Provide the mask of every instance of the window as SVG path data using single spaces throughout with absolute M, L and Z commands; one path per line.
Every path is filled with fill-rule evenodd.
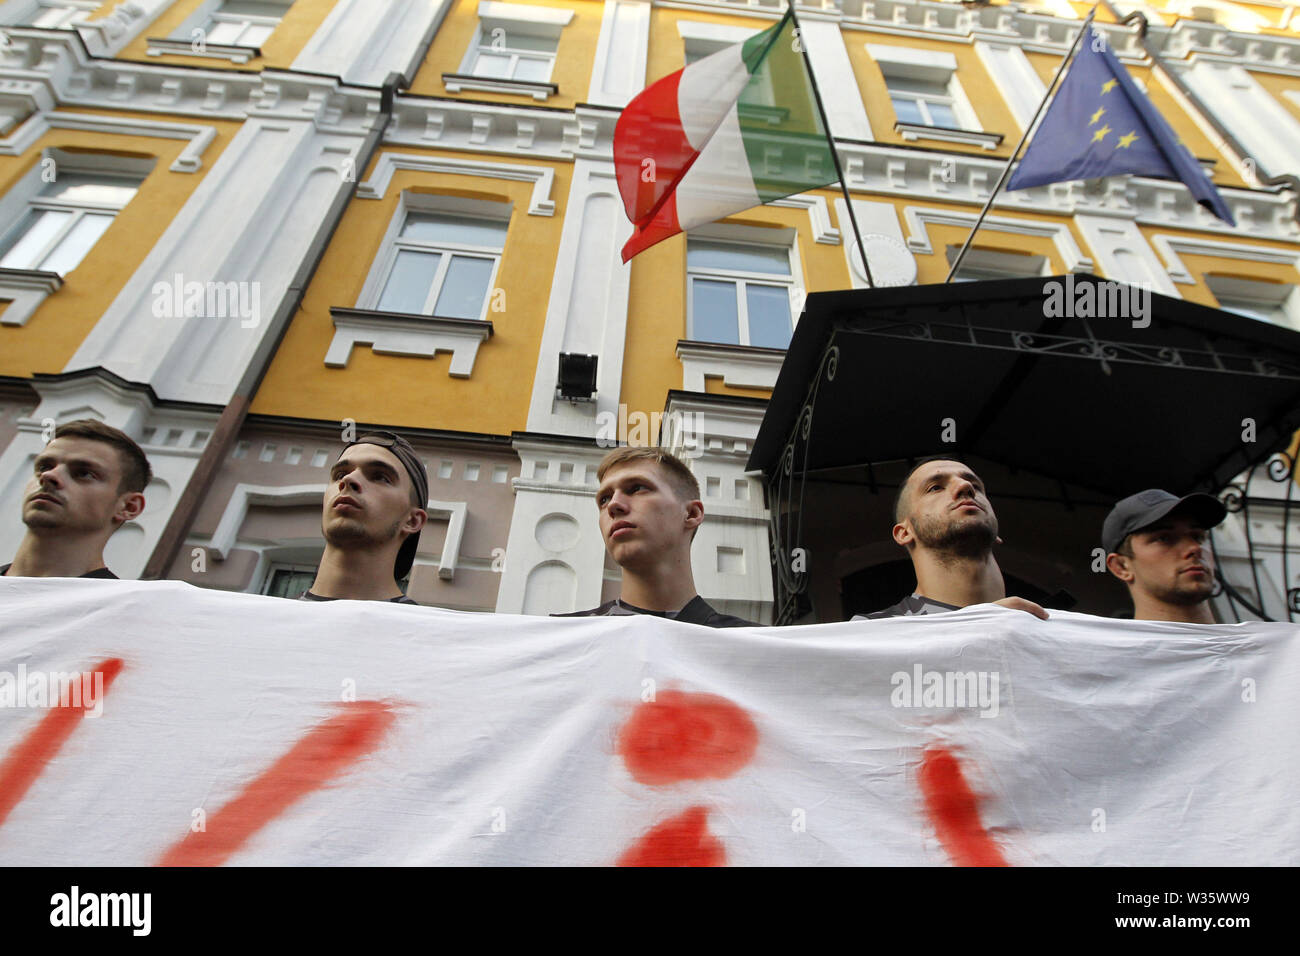
M 43 183 L 28 202 L 26 211 L 0 242 L 0 268 L 47 271 L 65 275 L 78 265 L 137 191 L 145 172 L 114 171 L 72 167 L 56 159 L 50 164 L 41 163 L 41 169 L 53 171 L 55 181 Z M 121 167 L 136 165 L 128 162 L 114 164 Z
M 909 79 L 886 76 L 891 101 L 900 122 L 952 129 L 961 129 L 953 105 L 954 101 L 946 84 L 927 80 Z
M 1045 256 L 976 248 L 969 249 L 952 281 L 963 282 L 1044 276 L 1049 274 L 1049 259 Z M 960 246 L 953 245 L 946 248 L 946 258 L 950 268 L 960 250 Z
M 1296 295 L 1296 285 L 1231 277 L 1208 275 L 1205 280 L 1221 309 L 1252 318 L 1286 326 L 1300 327 L 1300 299 Z
M 792 300 L 795 290 L 790 247 L 750 242 L 727 241 L 710 238 L 688 238 L 687 250 L 688 312 L 688 338 L 698 341 L 785 349 L 788 345 L 792 334 Z
M 558 92 L 558 87 L 551 80 L 562 30 L 572 21 L 575 12 L 566 9 L 488 0 L 479 0 L 477 7 L 479 25 L 456 72 L 441 75 L 446 91 L 479 90 L 527 95 L 541 101 Z
M 461 319 L 483 319 L 489 304 L 490 292 L 507 231 L 508 221 L 447 212 L 406 209 L 399 233 L 390 243 L 382 278 L 373 308 L 380 311 L 397 312 Z
M 289 3 L 266 2 L 266 0 L 224 0 L 216 11 L 212 13 L 203 29 L 205 34 L 204 42 L 217 45 L 259 47 L 266 41 L 279 23 Z
M 31 26 L 51 29 L 72 28 L 75 24 L 85 21 L 88 17 L 100 4 L 99 0 L 43 0 L 38 0 L 35 10 L 32 11 Z
M 952 53 L 908 47 L 870 44 L 866 48 L 880 69 L 897 118 L 897 128 L 905 139 L 927 138 L 974 143 L 990 148 L 994 145 L 984 140 L 1000 134 L 983 133 L 977 117 L 957 77 L 957 59 Z M 958 131 L 936 135 L 926 130 Z
M 480 29 L 480 36 L 472 72 L 474 76 L 535 82 L 549 82 L 554 64 L 558 38 L 525 33 L 519 26 L 502 27 L 483 24 Z
M 275 564 L 269 568 L 262 594 L 291 599 L 297 599 L 310 588 L 315 579 L 317 567 L 309 565 Z

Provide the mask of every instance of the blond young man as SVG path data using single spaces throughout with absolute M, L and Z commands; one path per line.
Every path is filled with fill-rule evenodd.
M 623 569 L 619 598 L 592 609 L 556 616 L 607 616 L 647 614 L 710 627 L 756 626 L 751 622 L 716 611 L 696 592 L 691 563 L 691 544 L 704 515 L 698 482 L 684 463 L 660 447 L 623 447 L 610 452 L 597 467 L 598 489 L 596 495 L 601 533 L 609 556 Z

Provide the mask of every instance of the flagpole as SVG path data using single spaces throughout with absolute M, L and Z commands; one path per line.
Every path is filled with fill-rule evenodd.
M 1100 4 L 1095 4 L 1083 23 L 1069 51 L 1063 60 L 1036 111 L 1015 149 L 1009 158 L 994 188 L 983 207 L 972 229 L 951 266 L 944 283 L 949 283 L 956 273 L 978 230 L 982 224 L 998 193 L 1006 181 L 1013 165 L 1034 129 L 1043 110 L 1066 69 L 1093 19 Z
M 795 10 L 795 0 L 788 0 L 788 7 L 799 41 L 799 52 L 802 54 L 816 103 L 827 137 L 834 166 L 846 203 L 849 218 L 862 260 L 868 287 L 874 288 L 875 284 L 868 263 L 864 245 L 856 219 L 852 198 L 849 193 L 834 141 L 834 137 L 826 114 L 813 69 L 806 48 L 802 42 L 802 34 Z

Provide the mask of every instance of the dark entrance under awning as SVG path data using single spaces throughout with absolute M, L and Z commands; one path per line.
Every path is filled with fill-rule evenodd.
M 893 488 L 911 458 L 950 453 L 996 471 L 1000 484 L 982 471 L 1002 524 L 1015 526 L 1010 501 L 1051 501 L 1054 511 L 1081 512 L 1057 528 L 1069 540 L 1063 551 L 1043 541 L 1026 551 L 1025 560 L 1088 568 L 1104 512 L 1119 498 L 1148 487 L 1219 492 L 1243 472 L 1286 448 L 1300 424 L 1300 332 L 1088 275 L 811 294 L 794 335 L 748 464 L 767 479 L 777 573 L 777 620 L 801 619 L 810 609 L 809 587 L 819 575 L 833 574 L 841 585 L 853 571 L 837 558 L 847 548 L 887 541 Z M 808 536 L 817 527 L 842 530 L 833 550 Z M 1081 599 L 1078 609 L 1109 613 L 1108 598 Z M 806 571 L 791 568 L 791 552 L 806 549 Z M 816 607 L 819 620 L 838 619 L 843 608 Z M 855 501 L 865 513 L 844 514 Z M 820 509 L 837 509 L 829 523 Z

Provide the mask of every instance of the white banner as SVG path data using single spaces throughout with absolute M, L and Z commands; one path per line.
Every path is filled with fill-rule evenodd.
M 375 602 L 310 603 L 200 589 L 179 583 L 0 578 L 0 862 L 9 865 L 305 864 L 1242 865 L 1300 864 L 1300 628 L 1285 624 L 1160 625 L 1053 612 L 1050 622 L 988 604 L 938 616 L 793 628 L 709 629 L 647 617 L 565 619 L 464 613 Z

